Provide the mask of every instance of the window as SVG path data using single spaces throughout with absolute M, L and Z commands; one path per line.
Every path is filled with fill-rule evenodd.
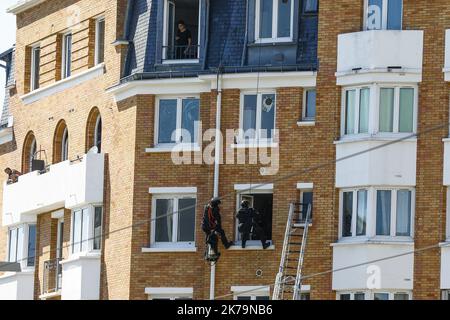
M 237 201 L 237 208 L 239 208 L 240 204 L 243 200 L 249 201 L 251 207 L 252 207 L 261 214 L 262 218 L 261 226 L 264 231 L 264 235 L 266 236 L 266 240 L 272 240 L 272 230 L 273 208 L 273 195 L 272 191 L 260 190 L 262 191 L 255 191 L 252 193 L 238 194 Z M 246 244 L 250 245 L 254 243 L 261 246 L 261 238 L 259 234 L 255 233 L 251 233 L 249 240 Z M 241 242 L 241 236 L 238 230 L 238 223 L 236 220 L 236 240 Z
M 413 231 L 412 223 L 413 217 L 414 191 L 409 189 L 386 189 L 386 190 L 371 188 L 366 189 L 346 190 L 342 192 L 341 199 L 342 203 L 341 208 L 341 237 L 377 236 L 398 237 L 412 237 Z M 372 221 L 370 226 L 367 222 Z M 371 231 L 373 226 L 375 231 Z
M 304 95 L 303 112 L 302 116 L 302 120 L 307 121 L 314 121 L 316 116 L 316 89 L 306 89 Z
M 443 290 L 442 293 L 442 300 L 450 300 L 450 290 Z
M 63 135 L 61 147 L 61 161 L 65 161 L 69 159 L 68 155 L 69 145 L 68 147 L 69 140 L 68 131 L 66 127 L 65 129 Z
M 231 290 L 234 294 L 234 300 L 247 301 L 261 301 L 270 300 L 270 289 L 268 286 L 267 288 L 259 286 L 234 286 L 230 288 L 232 289 Z
M 305 0 L 303 1 L 304 5 L 304 13 L 313 13 L 318 11 L 318 0 Z
M 104 62 L 105 44 L 105 19 L 103 18 L 99 18 L 96 22 L 96 26 L 95 45 L 95 63 L 96 65 L 100 64 Z
M 200 102 L 199 98 L 187 97 L 185 98 L 177 98 L 159 99 L 157 103 L 158 107 L 156 117 L 157 121 L 155 126 L 156 130 L 156 139 L 155 143 L 158 145 L 183 143 L 184 144 L 189 144 L 198 143 L 200 111 Z
M 72 34 L 68 33 L 70 34 L 66 34 L 63 36 L 62 55 L 62 78 L 64 79 L 71 76 L 71 72 L 72 52 Z
M 30 85 L 31 91 L 35 90 L 39 88 L 40 74 L 40 47 L 38 46 L 33 46 L 31 50 L 31 83 Z
M 196 199 L 195 195 L 154 195 L 152 203 L 152 234 L 151 245 L 155 247 L 159 246 L 164 247 L 174 245 L 179 245 L 194 246 L 195 238 L 195 227 Z
M 338 293 L 337 296 L 338 300 L 411 300 L 411 293 L 407 292 L 381 292 L 363 291 L 358 292 L 354 292 Z
M 33 132 L 29 132 L 26 137 L 24 141 L 23 149 L 22 154 L 22 172 L 25 174 L 33 171 L 33 161 L 35 158 L 37 154 L 37 143 L 34 135 Z
M 99 111 L 97 107 L 94 107 L 91 111 L 88 117 L 86 129 L 86 152 L 89 152 L 90 148 L 97 147 L 98 154 L 102 152 L 102 129 L 103 127 L 102 118 Z
M 241 130 L 241 135 L 240 140 L 244 142 L 271 141 L 273 137 L 273 132 L 275 129 L 276 103 L 276 93 L 259 93 L 257 94 L 243 94 L 241 98 L 241 122 L 240 126 Z
M 255 38 L 257 42 L 291 41 L 293 36 L 293 23 L 294 1 L 290 0 L 256 0 L 256 13 L 255 34 Z M 313 9 L 313 4 L 309 4 L 308 9 Z
M 36 241 L 36 225 L 32 224 L 28 225 L 24 225 L 8 229 L 8 262 L 16 262 L 20 263 L 23 267 L 34 267 L 35 263 Z
M 361 87 L 344 89 L 342 129 L 344 135 L 365 134 L 378 134 L 401 133 L 406 134 L 416 132 L 417 104 L 416 90 L 414 87 L 392 86 L 393 87 L 373 85 L 369 87 Z M 378 96 L 378 103 L 377 105 L 371 95 Z
M 366 6 L 365 10 L 366 28 L 368 30 L 379 30 L 383 29 L 396 30 L 402 30 L 402 5 L 403 0 L 365 0 Z
M 94 140 L 94 144 L 98 149 L 99 154 L 101 151 L 102 133 L 102 120 L 100 116 L 100 114 L 97 118 L 95 128 Z
M 148 300 L 192 300 L 193 296 L 193 288 L 145 288 L 145 292 L 148 296 Z
M 301 190 L 300 194 L 301 212 L 302 215 L 300 220 L 306 220 L 307 215 L 309 207 L 311 207 L 310 219 L 312 218 L 313 198 L 313 190 L 309 190 L 305 189 Z
M 162 57 L 163 63 L 167 61 L 170 63 L 174 63 L 178 60 L 185 63 L 188 62 L 197 63 L 200 56 L 199 46 L 203 27 L 201 21 L 201 0 L 187 0 L 183 1 L 165 0 L 163 36 L 163 48 Z
M 102 218 L 102 206 L 90 206 L 85 208 L 74 210 L 72 214 L 72 224 L 71 245 L 73 254 L 87 252 L 101 249 L 101 240 Z

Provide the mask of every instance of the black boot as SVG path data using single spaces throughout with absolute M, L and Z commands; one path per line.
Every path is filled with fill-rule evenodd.
M 263 250 L 266 250 L 269 246 L 270 248 L 270 242 L 265 242 L 261 245 L 263 246 Z

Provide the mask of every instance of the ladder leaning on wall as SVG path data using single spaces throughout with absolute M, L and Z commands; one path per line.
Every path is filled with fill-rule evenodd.
M 300 300 L 302 284 L 302 275 L 304 259 L 305 254 L 309 228 L 311 221 L 311 204 L 308 205 L 305 216 L 303 210 L 305 205 L 300 203 L 291 203 L 290 205 L 288 218 L 280 264 L 279 271 L 276 277 L 272 300 Z

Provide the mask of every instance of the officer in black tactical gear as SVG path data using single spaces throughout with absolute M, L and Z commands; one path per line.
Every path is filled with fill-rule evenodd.
M 263 249 L 267 249 L 271 245 L 267 242 L 266 235 L 264 229 L 264 220 L 263 215 L 254 209 L 249 207 L 250 205 L 247 200 L 242 200 L 240 210 L 238 211 L 237 218 L 239 223 L 238 228 L 239 233 L 240 231 L 242 242 L 242 248 L 246 248 L 246 243 L 250 238 L 250 234 L 255 234 L 261 241 Z
M 233 242 L 228 240 L 222 227 L 221 222 L 220 206 L 221 202 L 220 198 L 213 198 L 207 206 L 205 206 L 204 215 L 203 217 L 202 228 L 206 235 L 206 242 L 211 245 L 212 248 L 215 253 L 218 254 L 218 245 L 217 236 L 220 236 L 222 242 L 225 248 L 228 249 L 233 245 Z

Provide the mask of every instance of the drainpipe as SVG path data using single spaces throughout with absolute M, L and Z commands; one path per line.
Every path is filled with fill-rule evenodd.
M 221 150 L 222 146 L 221 141 L 221 115 L 222 93 L 222 76 L 223 68 L 221 63 L 217 71 L 217 84 L 216 107 L 216 123 L 215 146 L 215 153 L 214 176 L 214 188 L 213 197 L 219 197 L 219 173 L 221 157 Z M 210 300 L 214 300 L 215 296 L 215 274 L 216 268 L 215 263 L 211 263 L 210 284 Z

